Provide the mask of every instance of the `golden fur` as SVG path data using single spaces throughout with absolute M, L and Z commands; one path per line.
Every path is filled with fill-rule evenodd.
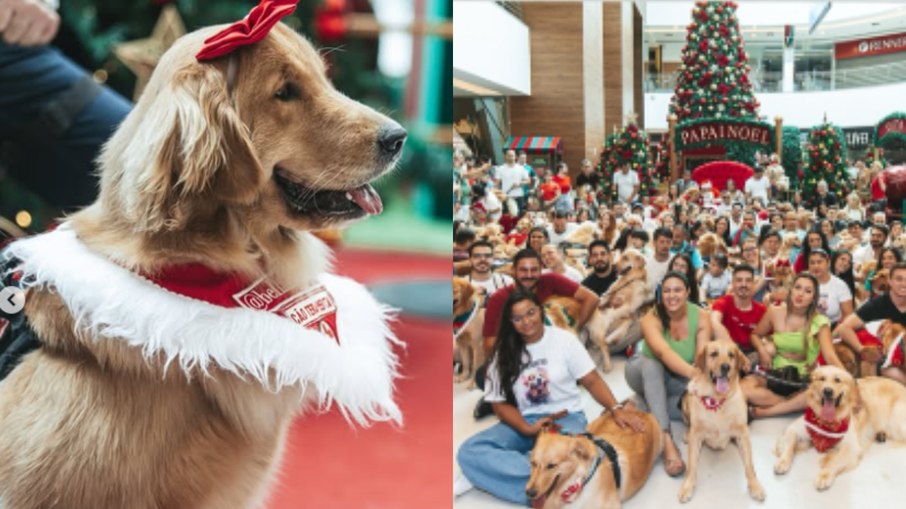
M 726 253 L 727 248 L 723 240 L 717 234 L 709 232 L 702 235 L 698 241 L 697 247 L 702 257 L 709 257 L 718 251 Z
M 578 329 L 576 321 L 580 314 L 580 304 L 574 297 L 558 296 L 550 296 L 543 304 L 547 315 L 550 321 L 554 326 L 570 331 L 582 340 L 584 331 L 587 336 L 594 344 L 600 348 L 602 355 L 601 367 L 603 371 L 608 372 L 612 369 L 609 350 L 606 346 L 603 335 L 605 329 L 602 314 L 599 310 L 595 309 L 583 329 Z
M 138 103 L 102 151 L 100 199 L 70 219 L 74 230 L 89 249 L 128 269 L 150 273 L 165 264 L 202 263 L 218 271 L 235 271 L 254 278 L 267 271 L 280 282 L 295 282 L 324 268 L 326 260 L 303 259 L 297 231 L 337 226 L 355 218 L 295 212 L 272 177 L 279 170 L 287 180 L 316 189 L 351 190 L 373 180 L 396 164 L 378 157 L 377 135 L 393 121 L 337 92 L 326 78 L 324 65 L 315 48 L 288 27 L 279 23 L 262 42 L 235 51 L 238 75 L 230 93 L 224 78 L 228 58 L 200 64 L 194 57 L 205 39 L 224 27 L 211 27 L 184 36 L 164 55 Z M 145 359 L 140 349 L 118 340 L 98 340 L 74 325 L 71 313 L 52 289 L 30 289 L 25 312 L 44 346 L 27 356 L 0 386 L 0 499 L 6 508 L 236 509 L 260 506 L 274 477 L 289 425 L 304 398 L 300 387 L 275 392 L 214 367 L 187 375 L 177 368 L 163 369 L 162 359 Z M 277 91 L 294 86 L 302 96 L 299 100 L 277 100 Z
M 644 257 L 634 250 L 626 250 L 614 267 L 619 276 L 608 291 L 601 296 L 599 307 L 602 313 L 602 320 L 605 324 L 604 343 L 609 346 L 616 345 L 625 347 L 641 338 L 640 318 L 647 308 L 642 306 L 652 298 L 652 291 L 647 284 L 646 262 Z
M 688 502 L 692 497 L 695 487 L 701 448 L 703 444 L 713 449 L 724 450 L 732 440 L 736 445 L 743 461 L 749 494 L 755 500 L 762 501 L 765 497 L 764 489 L 757 479 L 753 465 L 748 425 L 746 400 L 738 382 L 745 357 L 736 344 L 725 340 L 709 342 L 695 357 L 697 373 L 689 382 L 688 391 L 682 401 L 684 414 L 689 418 L 688 445 L 688 465 L 685 478 L 679 493 L 680 502 Z M 707 409 L 702 402 L 702 396 L 723 401 L 716 410 Z M 718 392 L 714 381 L 721 377 L 726 377 L 727 389 L 724 393 Z
M 890 379 L 879 377 L 868 377 L 857 380 L 845 371 L 834 366 L 820 366 L 812 372 L 809 386 L 806 391 L 807 405 L 820 416 L 826 395 L 835 412 L 834 420 L 850 419 L 849 426 L 841 441 L 824 453 L 820 461 L 820 468 L 814 484 L 818 490 L 825 490 L 831 486 L 837 475 L 856 467 L 874 439 L 880 437 L 901 441 L 906 440 L 906 387 Z M 775 474 L 784 474 L 789 471 L 795 453 L 809 448 L 812 444 L 806 430 L 804 417 L 798 417 L 786 430 L 777 443 L 774 451 L 778 458 L 774 467 Z
M 484 321 L 484 309 L 481 308 L 483 297 L 467 279 L 457 277 L 453 277 L 453 316 L 457 317 L 465 313 L 473 306 L 477 306 L 475 311 L 476 315 L 455 338 L 454 347 L 462 366 L 461 373 L 454 378 L 454 383 L 460 383 L 466 381 L 470 381 L 468 388 L 472 388 L 474 384 L 473 376 L 478 367 L 484 363 L 484 357 L 482 328 Z
M 636 413 L 645 420 L 645 432 L 637 432 L 629 428 L 620 428 L 609 413 L 597 418 L 588 426 L 588 432 L 609 442 L 617 452 L 622 479 L 621 488 L 617 490 L 611 466 L 605 455 L 594 475 L 578 494 L 568 504 L 561 500 L 560 494 L 574 480 L 587 474 L 599 450 L 590 439 L 579 436 L 567 436 L 546 432 L 540 433 L 530 456 L 532 466 L 531 475 L 526 487 L 527 494 L 532 498 L 545 497 L 534 506 L 546 509 L 613 509 L 621 507 L 621 502 L 630 498 L 644 485 L 662 449 L 663 435 L 657 422 L 653 415 L 635 410 L 625 410 Z

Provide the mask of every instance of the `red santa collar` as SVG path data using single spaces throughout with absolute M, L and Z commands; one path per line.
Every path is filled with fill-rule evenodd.
M 707 410 L 712 411 L 716 411 L 721 408 L 726 399 L 719 399 L 708 396 L 701 396 L 700 399 L 702 404 Z
M 819 419 L 811 408 L 807 407 L 804 415 L 806 429 L 816 450 L 820 452 L 824 452 L 833 447 L 843 439 L 848 429 L 849 419 L 847 418 L 829 423 L 823 420 Z
M 336 314 L 337 308 L 334 298 L 324 286 L 319 284 L 306 288 L 286 288 L 265 275 L 255 280 L 234 272 L 219 272 L 202 264 L 193 263 L 165 266 L 153 273 L 141 273 L 140 276 L 165 290 L 186 297 L 227 308 L 243 308 L 272 313 L 292 321 L 304 327 L 321 332 L 339 342 Z

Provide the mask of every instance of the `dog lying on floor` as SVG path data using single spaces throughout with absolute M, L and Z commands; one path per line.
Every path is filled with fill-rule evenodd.
M 807 407 L 804 416 L 797 418 L 786 430 L 777 442 L 774 453 L 778 458 L 774 467 L 775 473 L 781 475 L 789 471 L 795 453 L 813 446 L 824 455 L 821 459 L 819 472 L 814 484 L 819 491 L 830 487 L 838 475 L 856 467 L 874 439 L 906 441 L 906 387 L 893 380 L 881 377 L 868 377 L 856 380 L 847 372 L 834 366 L 820 366 L 812 372 L 807 390 Z
M 739 384 L 740 373 L 746 357 L 733 342 L 722 340 L 709 342 L 697 355 L 694 363 L 699 372 L 689 381 L 688 390 L 682 400 L 683 415 L 688 417 L 688 465 L 686 476 L 679 492 L 679 501 L 684 503 L 690 501 L 694 493 L 701 448 L 703 444 L 713 449 L 724 450 L 731 440 L 735 443 L 743 460 L 749 493 L 753 499 L 761 501 L 765 500 L 765 491 L 757 479 L 752 460 L 752 452 L 748 426 L 746 401 Z
M 621 502 L 630 498 L 644 485 L 662 449 L 662 436 L 659 425 L 653 415 L 635 410 L 625 410 L 639 413 L 645 420 L 645 432 L 637 432 L 628 428 L 620 428 L 609 413 L 596 418 L 588 427 L 589 436 L 571 436 L 542 431 L 539 435 L 530 456 L 532 470 L 525 490 L 535 508 L 556 509 L 568 507 L 572 509 L 616 509 L 621 507 Z M 616 469 L 607 453 L 594 440 L 599 437 L 611 446 L 617 457 Z
M 453 277 L 453 306 L 454 328 L 453 332 L 455 353 L 459 358 L 462 368 L 460 373 L 454 377 L 454 383 L 459 383 L 470 380 L 469 390 L 474 387 L 474 371 L 484 363 L 484 357 L 482 328 L 484 321 L 482 305 L 483 297 L 465 278 Z
M 330 253 L 306 231 L 334 227 L 381 211 L 381 201 L 369 183 L 396 166 L 406 132 L 390 119 L 336 91 L 326 77 L 323 60 L 308 41 L 279 22 L 259 41 L 246 44 L 224 57 L 201 61 L 199 50 L 222 35 L 223 26 L 202 29 L 182 37 L 164 54 L 141 98 L 102 151 L 100 199 L 53 232 L 12 243 L 6 254 L 7 270 L 21 271 L 27 290 L 24 313 L 41 346 L 25 355 L 0 386 L 0 505 L 6 509 L 190 508 L 195 509 L 243 509 L 261 506 L 276 475 L 289 424 L 301 409 L 338 404 L 347 418 L 360 422 L 401 419 L 392 394 L 396 362 L 385 310 L 360 284 L 326 273 Z

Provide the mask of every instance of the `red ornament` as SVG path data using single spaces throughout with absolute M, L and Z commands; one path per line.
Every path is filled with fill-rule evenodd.
M 729 61 L 728 57 L 723 54 L 719 54 L 717 57 L 717 61 L 718 65 L 722 68 L 726 67 L 729 63 Z
M 347 8 L 347 0 L 325 0 L 320 6 L 315 9 L 315 27 L 320 41 L 333 41 L 342 39 L 346 36 L 347 30 L 346 18 Z

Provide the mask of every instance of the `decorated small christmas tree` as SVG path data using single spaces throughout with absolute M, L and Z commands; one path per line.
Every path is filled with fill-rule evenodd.
M 606 136 L 600 157 L 600 161 L 597 168 L 600 179 L 600 184 L 598 190 L 598 199 L 599 203 L 606 202 L 612 202 L 616 197 L 616 191 L 613 184 L 613 171 L 614 167 L 610 162 L 614 149 L 617 134 L 615 133 Z
M 870 168 L 875 161 L 875 145 L 869 145 L 866 149 L 864 157 L 864 162 L 866 166 Z M 886 168 L 889 164 L 884 155 L 884 149 L 879 147 L 878 152 L 878 156 L 877 160 L 881 163 L 882 168 Z
M 747 73 L 750 69 L 736 15 L 737 4 L 731 1 L 723 2 L 710 2 L 698 1 L 692 11 L 693 20 L 687 27 L 686 45 L 682 48 L 682 59 L 674 95 L 671 100 L 669 112 L 677 115 L 679 122 L 690 119 L 703 118 L 757 118 L 759 103 L 754 95 Z
M 615 198 L 615 189 L 613 189 L 613 175 L 626 163 L 630 163 L 630 170 L 638 173 L 640 182 L 639 197 L 648 196 L 657 183 L 650 160 L 648 135 L 636 125 L 632 114 L 627 125 L 614 134 L 607 137 L 602 155 L 602 183 L 608 187 L 603 196 L 611 200 Z
M 782 155 L 781 159 L 785 174 L 789 179 L 791 189 L 800 189 L 799 174 L 802 163 L 802 151 L 800 141 L 800 128 L 793 126 L 784 125 L 782 129 Z
M 806 155 L 805 166 L 803 171 L 802 194 L 803 199 L 807 201 L 815 197 L 817 183 L 823 179 L 827 184 L 829 192 L 836 194 L 837 198 L 841 200 L 845 197 L 848 187 L 848 181 L 845 162 L 846 154 L 846 147 L 842 137 L 843 133 L 842 129 L 826 122 L 811 129 L 805 151 Z

